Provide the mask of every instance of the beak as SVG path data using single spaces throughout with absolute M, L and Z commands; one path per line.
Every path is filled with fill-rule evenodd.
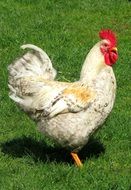
M 114 47 L 110 50 L 113 51 L 117 52 L 119 50 L 115 47 Z

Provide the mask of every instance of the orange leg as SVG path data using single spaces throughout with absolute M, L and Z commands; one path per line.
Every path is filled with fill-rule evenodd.
M 83 165 L 77 154 L 78 153 L 71 152 L 71 155 L 73 159 L 78 167 L 82 167 Z

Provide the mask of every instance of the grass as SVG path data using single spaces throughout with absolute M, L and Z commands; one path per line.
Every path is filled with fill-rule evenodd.
M 98 190 L 130 190 L 130 166 L 131 158 L 129 145 L 130 141 L 129 134 L 130 136 L 131 117 L 131 98 L 130 93 L 131 69 L 129 61 L 130 50 L 129 47 L 131 39 L 131 33 L 128 32 L 131 25 L 130 15 L 131 2 L 124 0 L 106 0 L 95 1 L 87 0 L 70 1 L 54 0 L 50 1 L 46 0 L 0 0 L 0 7 L 1 18 L 0 27 L 0 55 L 1 59 L 0 64 L 0 153 L 0 190 L 53 190 L 66 189 Z M 93 137 L 85 148 L 79 153 L 84 163 L 84 167 L 80 170 L 74 166 L 67 151 L 53 144 L 51 140 L 46 138 L 36 130 L 35 124 L 9 99 L 7 83 L 8 79 L 7 66 L 21 53 L 19 49 L 20 45 L 27 43 L 33 43 L 43 48 L 49 55 L 55 67 L 58 71 L 58 79 L 65 81 L 67 80 L 74 81 L 78 79 L 80 70 L 86 54 L 89 50 L 98 40 L 98 33 L 101 28 L 110 28 L 116 32 L 118 37 L 119 60 L 115 66 L 114 70 L 117 80 L 117 93 L 116 102 L 113 110 L 103 127 Z

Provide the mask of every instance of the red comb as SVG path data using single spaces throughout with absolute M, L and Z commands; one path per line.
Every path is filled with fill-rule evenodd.
M 110 41 L 112 45 L 112 46 L 116 46 L 117 42 L 116 36 L 115 33 L 114 33 L 109 29 L 105 29 L 107 30 L 101 30 L 99 33 L 100 38 L 102 39 L 106 39 Z

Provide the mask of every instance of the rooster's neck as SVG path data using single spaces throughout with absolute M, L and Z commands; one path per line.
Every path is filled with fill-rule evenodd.
M 80 81 L 82 81 L 84 83 L 90 83 L 94 80 L 95 80 L 98 75 L 103 68 L 107 66 L 105 65 L 104 61 L 104 57 L 100 51 L 99 44 L 96 44 L 90 51 L 87 56 L 84 62 L 81 72 L 80 77 Z

